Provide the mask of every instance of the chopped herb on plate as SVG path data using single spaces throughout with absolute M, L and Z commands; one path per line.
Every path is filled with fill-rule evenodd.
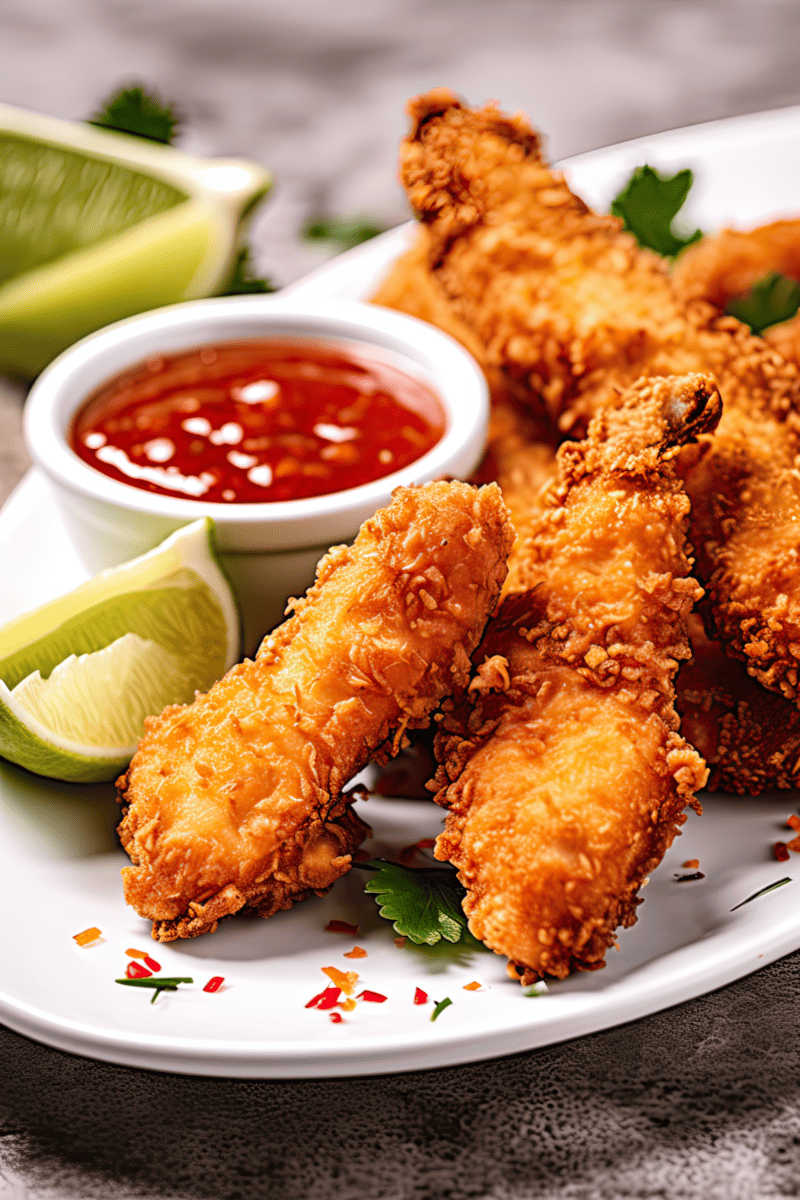
M 693 172 L 687 168 L 671 176 L 662 174 L 648 165 L 636 169 L 625 186 L 612 202 L 611 212 L 623 220 L 625 229 L 633 234 L 641 247 L 653 250 L 666 257 L 672 258 L 689 245 L 699 240 L 703 235 L 699 228 L 686 237 L 672 231 L 672 223 L 685 201 L 693 182 Z
M 413 868 L 382 860 L 372 860 L 362 866 L 376 872 L 364 887 L 366 891 L 375 895 L 381 917 L 393 922 L 395 931 L 417 944 L 435 945 L 443 939 L 452 944 L 468 936 L 467 921 L 461 906 L 462 899 L 466 894 L 453 869 L 444 867 Z

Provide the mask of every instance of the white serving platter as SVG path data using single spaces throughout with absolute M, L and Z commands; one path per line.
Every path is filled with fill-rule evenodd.
M 543 1046 L 639 1018 L 722 986 L 800 947 L 800 857 L 776 864 L 771 845 L 786 838 L 785 818 L 797 809 L 797 792 L 772 793 L 757 799 L 706 796 L 704 817 L 690 816 L 683 833 L 651 878 L 636 927 L 620 933 L 620 953 L 610 952 L 607 969 L 551 984 L 548 993 L 531 999 L 505 975 L 504 961 L 490 953 L 396 947 L 392 930 L 362 889 L 364 874 L 353 871 L 328 894 L 268 920 L 237 916 L 205 938 L 160 947 L 149 939 L 149 926 L 123 903 L 118 871 L 128 861 L 115 840 L 116 808 L 111 787 L 58 784 L 0 762 L 0 853 L 4 920 L 0 929 L 0 1018 L 12 1029 L 52 1046 L 106 1061 L 166 1071 L 249 1078 L 345 1076 L 451 1065 Z M 686 219 L 710 229 L 731 220 L 741 225 L 800 212 L 800 109 L 792 108 L 667 133 L 584 155 L 564 164 L 572 183 L 593 204 L 604 209 L 632 168 L 647 162 L 664 170 L 693 166 L 698 181 Z M 86 578 L 43 477 L 32 470 L 0 513 L 0 622 L 71 588 Z M 411 234 L 404 225 L 334 260 L 290 288 L 294 294 L 366 299 Z M 394 856 L 401 847 L 440 831 L 443 814 L 430 803 L 372 798 L 358 807 L 375 832 L 369 852 Z M 357 970 L 361 986 L 387 996 L 383 1004 L 363 1002 L 339 1024 L 304 1004 L 326 985 L 323 966 Z M 150 1006 L 148 993 L 114 984 L 124 972 L 128 947 L 151 951 L 167 975 L 192 976 L 194 983 Z M 413 1005 L 417 986 L 433 1000 L 453 1000 L 434 1024 L 431 1005 Z M 79 949 L 72 936 L 91 925 L 102 929 L 102 942 Z M 679 883 L 682 862 L 699 858 L 704 879 Z M 361 926 L 356 938 L 324 931 L 331 918 Z M 738 908 L 748 896 L 787 876 L 791 882 Z M 225 976 L 224 990 L 206 995 L 202 986 L 213 975 Z M 350 961 L 342 956 L 357 942 L 368 957 Z M 479 991 L 463 990 L 473 980 L 483 985 Z

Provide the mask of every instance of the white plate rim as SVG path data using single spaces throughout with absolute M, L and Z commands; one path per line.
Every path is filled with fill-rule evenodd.
M 274 1041 L 244 1043 L 211 1038 L 177 1039 L 118 1031 L 58 1018 L 5 992 L 0 992 L 0 1014 L 11 1029 L 61 1049 L 125 1065 L 186 1073 L 251 1078 L 299 1078 L 330 1077 L 423 1069 L 495 1057 L 581 1036 L 659 1011 L 734 981 L 800 947 L 800 912 L 765 929 L 757 918 L 754 929 L 719 959 L 699 960 L 668 980 L 652 980 L 621 1005 L 615 994 L 570 1015 L 568 1028 L 559 1027 L 559 1019 L 514 1024 L 506 1028 L 466 1032 L 437 1025 L 436 1040 L 410 1032 L 387 1041 L 385 1034 L 345 1046 L 298 1041 L 278 1043 Z M 800 106 L 694 125 L 579 155 L 561 164 L 574 178 L 606 162 L 628 160 L 645 152 L 680 154 L 682 145 L 748 138 L 765 139 L 800 122 Z M 410 222 L 340 256 L 284 290 L 288 294 L 321 294 L 335 272 L 359 271 L 365 261 L 391 262 L 414 228 Z M 25 510 L 32 498 L 40 501 L 43 484 L 32 471 L 19 487 L 0 516 L 0 539 L 10 526 L 25 520 Z M 777 807 L 785 812 L 795 793 L 784 793 Z M 552 998 L 546 996 L 537 1006 L 548 1007 Z

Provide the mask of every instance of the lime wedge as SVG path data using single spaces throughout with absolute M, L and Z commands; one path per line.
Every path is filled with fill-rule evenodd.
M 42 116 L 0 104 L 0 368 L 27 376 L 37 373 L 69 344 L 101 326 L 149 308 L 214 294 L 227 284 L 241 245 L 241 223 L 270 189 L 271 177 L 261 166 L 241 160 L 197 158 L 167 146 L 120 134 Z
M 145 716 L 159 713 L 168 703 L 190 703 L 196 690 L 206 690 L 238 658 L 240 635 L 238 611 L 229 585 L 213 548 L 213 523 L 207 518 L 180 529 L 153 551 L 105 572 L 65 596 L 15 620 L 0 630 L 0 754 L 36 773 L 70 781 L 88 782 L 112 779 L 128 764 L 141 735 Z

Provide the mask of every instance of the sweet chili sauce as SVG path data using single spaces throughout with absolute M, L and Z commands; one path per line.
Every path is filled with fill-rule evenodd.
M 445 414 L 440 400 L 426 385 L 369 348 L 359 345 L 295 339 L 261 339 L 209 345 L 147 360 L 103 384 L 78 411 L 71 433 L 71 447 L 84 461 L 110 477 L 151 492 L 218 503 L 249 503 L 285 501 L 342 491 L 382 478 L 421 458 L 445 433 Z

